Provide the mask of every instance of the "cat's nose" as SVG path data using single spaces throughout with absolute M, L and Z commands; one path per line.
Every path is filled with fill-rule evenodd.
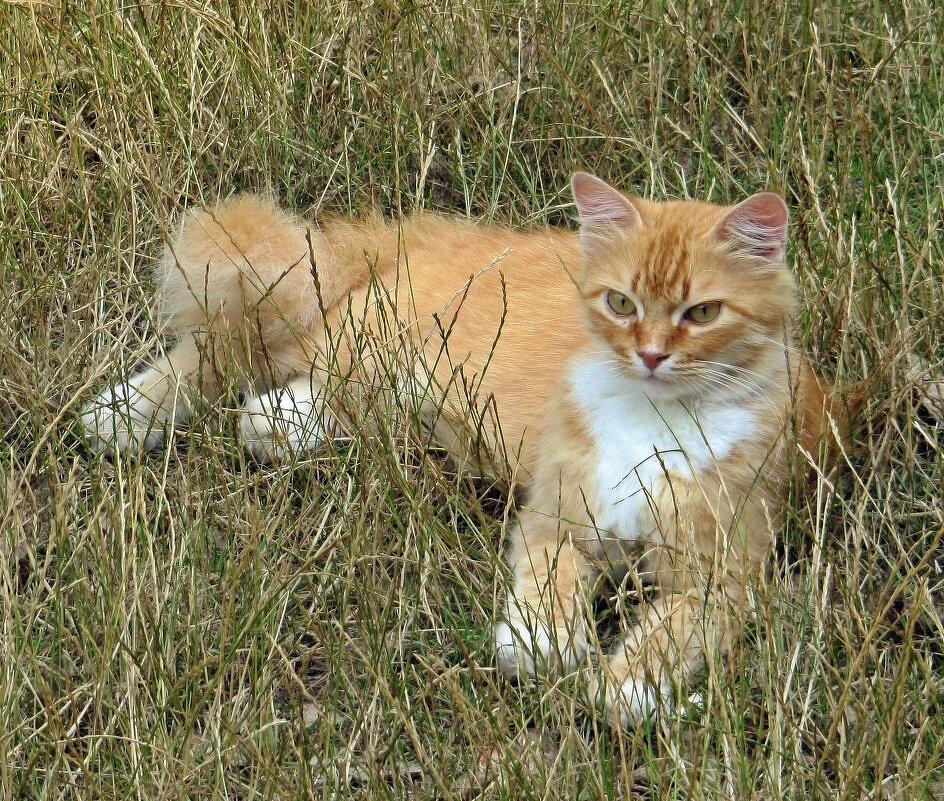
M 670 354 L 665 354 L 652 351 L 637 351 L 637 354 L 641 359 L 646 367 L 651 371 L 655 371 L 658 366 L 669 357 Z

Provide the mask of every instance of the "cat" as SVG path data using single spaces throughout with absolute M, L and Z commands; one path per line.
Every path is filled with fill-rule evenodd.
M 239 419 L 244 446 L 262 459 L 284 460 L 343 434 L 353 423 L 335 401 L 339 377 L 352 386 L 390 382 L 378 354 L 393 341 L 411 343 L 409 363 L 387 388 L 412 394 L 436 437 L 460 463 L 491 472 L 509 464 L 526 491 L 526 499 L 508 531 L 511 585 L 493 636 L 499 667 L 521 678 L 569 673 L 587 662 L 591 639 L 590 603 L 600 575 L 627 573 L 654 586 L 658 594 L 639 605 L 638 620 L 586 684 L 590 702 L 602 704 L 614 725 L 632 725 L 670 707 L 685 678 L 711 653 L 723 651 L 743 621 L 781 519 L 782 500 L 797 453 L 814 454 L 831 433 L 832 394 L 797 354 L 791 332 L 796 290 L 784 261 L 789 213 L 781 197 L 765 191 L 730 207 L 692 201 L 654 202 L 629 197 L 600 179 L 578 171 L 570 183 L 579 218 L 579 233 L 553 228 L 517 231 L 420 214 L 398 220 L 333 218 L 316 227 L 260 196 L 238 195 L 210 211 L 190 210 L 160 261 L 157 281 L 160 310 L 174 344 L 164 357 L 100 394 L 82 413 L 89 442 L 102 453 L 156 448 L 170 428 L 185 421 L 199 395 L 212 400 L 234 377 L 248 396 Z

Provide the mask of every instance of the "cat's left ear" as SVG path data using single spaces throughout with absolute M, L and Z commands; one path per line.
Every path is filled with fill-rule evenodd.
M 772 262 L 782 262 L 785 256 L 787 231 L 789 212 L 783 199 L 774 193 L 763 192 L 754 195 L 738 204 L 723 216 L 713 229 L 714 237 L 729 246 L 736 252 L 765 259 Z
M 642 226 L 642 220 L 637 209 L 623 194 L 600 179 L 588 173 L 577 172 L 572 175 L 571 184 L 572 194 L 579 213 L 580 229 L 580 238 L 585 247 L 595 240 L 602 238 L 616 230 L 626 231 Z

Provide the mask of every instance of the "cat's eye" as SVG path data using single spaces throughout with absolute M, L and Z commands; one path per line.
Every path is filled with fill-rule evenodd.
M 721 302 L 706 302 L 690 307 L 684 314 L 685 319 L 701 324 L 708 323 L 714 320 L 719 314 L 721 307 Z
M 631 299 L 621 293 L 612 290 L 607 292 L 606 299 L 609 308 L 616 314 L 622 316 L 628 316 L 633 314 L 637 311 L 635 305 Z

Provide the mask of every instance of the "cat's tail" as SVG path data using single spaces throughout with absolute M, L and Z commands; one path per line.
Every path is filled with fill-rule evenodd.
M 841 453 L 852 453 L 857 439 L 861 439 L 862 429 L 876 423 L 881 413 L 873 401 L 887 392 L 890 384 L 913 394 L 917 414 L 924 417 L 932 425 L 937 426 L 944 422 L 944 385 L 940 360 L 933 364 L 927 358 L 909 350 L 904 355 L 882 361 L 874 365 L 863 378 L 829 387 L 820 384 L 826 415 L 820 417 L 819 443 L 825 442 L 828 447 L 827 465 L 837 461 Z
M 321 318 L 321 310 L 338 299 L 322 297 L 313 270 L 321 235 L 303 220 L 280 209 L 268 196 L 238 195 L 209 210 L 191 209 L 185 213 L 177 236 L 168 242 L 157 274 L 160 309 L 168 333 L 179 341 L 194 337 L 213 356 L 219 369 L 221 357 L 238 366 L 251 379 L 290 374 L 312 362 L 311 331 Z

